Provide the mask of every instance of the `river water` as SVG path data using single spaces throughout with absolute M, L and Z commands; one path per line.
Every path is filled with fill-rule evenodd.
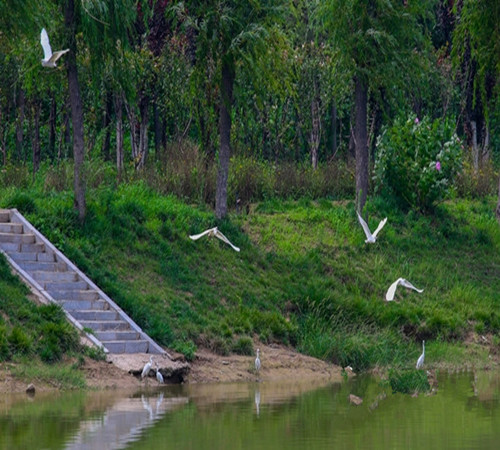
M 374 377 L 362 376 L 334 384 L 315 385 L 300 383 L 268 383 L 166 386 L 138 392 L 118 391 L 39 394 L 31 398 L 25 395 L 3 396 L 0 401 L 0 449 L 97 449 L 232 449 L 500 449 L 500 374 L 496 372 L 468 372 L 457 374 L 439 374 L 437 394 L 414 397 L 392 393 L 390 387 Z M 348 402 L 349 393 L 364 398 L 361 406 L 355 406 Z

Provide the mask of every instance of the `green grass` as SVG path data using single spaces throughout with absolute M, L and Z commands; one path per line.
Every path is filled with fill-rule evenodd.
M 55 388 L 64 390 L 71 389 L 78 389 L 85 388 L 86 384 L 83 372 L 79 371 L 77 365 L 64 363 L 46 364 L 36 360 L 24 358 L 18 358 L 15 365 L 12 366 L 11 371 L 12 375 L 29 383 L 37 384 L 42 383 L 47 384 Z
M 451 201 L 440 205 L 430 216 L 402 212 L 389 202 L 378 198 L 371 198 L 366 208 L 371 228 L 387 215 L 388 221 L 375 245 L 365 245 L 352 201 L 310 200 L 286 201 L 273 198 L 254 205 L 249 215 L 232 213 L 227 220 L 218 221 L 207 207 L 190 205 L 175 197 L 160 194 L 140 181 L 117 185 L 103 184 L 88 191 L 88 215 L 85 223 L 79 224 L 74 211 L 70 192 L 44 189 L 40 183 L 29 189 L 0 188 L 0 207 L 24 207 L 27 218 L 85 272 L 158 342 L 193 358 L 197 346 L 204 346 L 223 354 L 234 351 L 250 355 L 250 339 L 257 338 L 265 342 L 279 342 L 294 346 L 303 352 L 359 370 L 380 366 L 413 367 L 420 353 L 422 338 L 429 344 L 426 359 L 429 363 L 465 363 L 470 354 L 456 351 L 470 333 L 498 335 L 500 327 L 500 228 L 493 215 L 495 199 Z M 242 252 L 237 253 L 218 240 L 207 238 L 194 242 L 187 236 L 216 225 Z M 398 288 L 395 302 L 387 303 L 383 299 L 388 286 L 400 276 L 425 289 L 423 294 Z

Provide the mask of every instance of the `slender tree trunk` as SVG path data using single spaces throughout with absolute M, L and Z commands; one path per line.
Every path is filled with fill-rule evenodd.
M 227 57 L 223 58 L 222 67 L 222 76 L 220 96 L 220 111 L 219 122 L 220 144 L 216 190 L 216 205 L 215 209 L 216 217 L 220 219 L 227 215 L 227 185 L 229 168 L 230 150 L 231 124 L 231 110 L 233 94 L 233 88 L 235 76 L 233 60 Z
M 500 222 L 500 176 L 499 178 L 499 186 L 498 201 L 496 209 L 496 217 L 499 222 Z
M 50 105 L 49 122 L 49 132 L 48 153 L 52 159 L 55 153 L 56 133 L 56 125 L 57 109 L 55 96 L 53 92 L 50 93 L 51 99 Z
M 105 161 L 110 161 L 111 158 L 110 153 L 110 144 L 111 146 L 110 140 L 111 132 L 110 128 L 111 122 L 112 98 L 111 92 L 107 91 L 105 98 L 105 107 L 103 115 L 102 125 L 104 129 L 104 137 L 102 147 L 102 154 Z
M 19 160 L 22 160 L 24 140 L 24 131 L 25 109 L 25 97 L 24 90 L 20 88 L 17 103 L 18 101 L 18 106 L 19 110 L 18 117 L 16 123 L 16 149 L 17 155 Z
M 148 154 L 148 135 L 149 113 L 149 96 L 142 96 L 139 103 L 140 113 L 139 138 L 139 160 L 136 167 L 138 169 L 144 168 Z
M 156 100 L 153 104 L 153 116 L 154 136 L 155 156 L 155 160 L 160 160 L 163 148 L 163 125 L 162 121 L 160 117 L 160 110 L 158 106 Z
M 74 177 L 74 192 L 75 190 L 74 205 L 75 209 L 77 209 L 80 221 L 84 220 L 86 213 L 86 208 L 85 193 L 86 187 L 83 173 L 84 153 L 84 139 L 83 110 L 76 60 L 75 12 L 74 5 L 74 0 L 67 0 L 65 4 L 65 26 L 69 33 L 69 50 L 66 61 L 70 99 L 73 134 Z
M 121 92 L 114 95 L 114 104 L 116 119 L 116 160 L 118 176 L 119 180 L 121 178 L 123 170 L 124 155 L 123 150 L 123 97 Z
M 334 99 L 331 106 L 331 127 L 332 145 L 331 149 L 332 153 L 332 156 L 335 156 L 337 152 L 338 145 L 337 138 L 337 112 L 336 103 Z
M 33 134 L 32 151 L 33 173 L 33 178 L 39 169 L 41 157 L 40 140 L 40 124 L 41 104 L 36 100 L 33 106 L 34 127 Z
M 319 99 L 315 96 L 311 103 L 311 127 L 310 140 L 311 160 L 313 169 L 316 170 L 318 163 L 318 153 L 321 135 L 321 121 L 320 114 Z
M 2 110 L 0 105 L 0 150 L 3 156 L 3 165 L 5 166 L 7 162 L 6 137 L 5 139 L 5 137 L 6 133 L 4 129 L 4 127 L 2 127 L 2 122 L 3 118 L 2 117 Z
M 367 134 L 367 85 L 360 77 L 356 77 L 355 84 L 355 128 L 354 132 L 356 167 L 356 202 L 358 210 L 362 211 L 366 202 L 368 189 L 369 161 Z

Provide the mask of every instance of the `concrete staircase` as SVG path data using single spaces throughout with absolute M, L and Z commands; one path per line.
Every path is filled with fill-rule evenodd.
M 166 352 L 148 336 L 102 291 L 40 233 L 15 209 L 0 211 L 0 248 L 13 268 L 19 275 L 42 300 L 56 303 L 62 306 L 69 320 L 81 331 L 85 333 L 90 341 L 110 353 L 149 353 L 162 354 Z

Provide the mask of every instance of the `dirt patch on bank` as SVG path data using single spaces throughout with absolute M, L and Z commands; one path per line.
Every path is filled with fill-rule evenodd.
M 341 368 L 328 363 L 296 352 L 286 347 L 275 345 L 270 346 L 260 345 L 261 371 L 257 373 L 254 365 L 255 357 L 238 355 L 220 356 L 205 350 L 200 350 L 191 366 L 191 370 L 186 381 L 192 383 L 235 382 L 242 381 L 276 381 L 281 380 L 285 381 L 300 380 L 323 380 L 339 381 L 341 377 Z
M 183 382 L 192 384 L 207 383 L 220 383 L 262 381 L 292 381 L 296 380 L 322 383 L 341 380 L 341 368 L 325 362 L 296 352 L 286 347 L 260 345 L 261 371 L 257 373 L 254 366 L 255 357 L 238 355 L 220 356 L 203 349 L 199 350 L 194 361 L 189 364 L 182 360 L 182 356 L 171 353 L 172 359 L 162 355 L 154 355 L 151 375 L 147 380 L 141 380 L 140 374 L 145 363 L 149 362 L 150 354 L 119 355 L 109 355 L 107 361 L 95 361 L 86 357 L 80 369 L 83 373 L 88 387 L 92 389 L 139 389 L 147 385 L 152 386 L 158 384 L 154 375 L 158 366 L 165 378 L 176 371 L 184 373 Z M 37 392 L 60 390 L 61 386 L 37 380 L 20 380 L 11 375 L 12 364 L 2 364 L 0 368 L 0 393 L 24 392 L 31 382 L 35 385 Z

